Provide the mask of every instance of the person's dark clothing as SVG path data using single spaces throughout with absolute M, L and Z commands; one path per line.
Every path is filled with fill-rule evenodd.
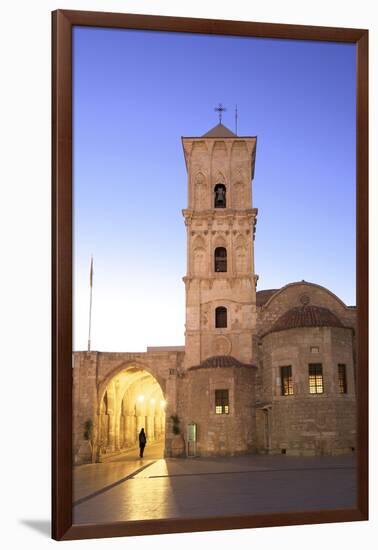
M 139 434 L 139 441 L 140 455 L 141 459 L 143 457 L 144 449 L 146 445 L 146 436 L 144 430 L 145 429 L 142 429 Z

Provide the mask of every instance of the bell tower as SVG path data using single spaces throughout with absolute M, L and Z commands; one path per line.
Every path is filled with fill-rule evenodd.
M 188 206 L 183 212 L 187 233 L 187 273 L 183 279 L 186 287 L 185 367 L 197 366 L 207 358 L 214 356 L 231 356 L 243 363 L 251 364 L 253 358 L 252 337 L 256 324 L 256 287 L 257 277 L 254 270 L 254 239 L 257 211 L 252 205 L 252 187 L 257 137 L 238 136 L 220 123 L 201 137 L 183 137 L 182 141 L 188 177 Z

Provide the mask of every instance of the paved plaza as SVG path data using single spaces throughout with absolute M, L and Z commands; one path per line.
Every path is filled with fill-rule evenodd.
M 236 457 L 180 459 L 161 459 L 162 449 L 160 445 L 151 445 L 146 451 L 145 459 L 138 459 L 137 449 L 120 457 L 116 461 L 76 467 L 74 473 L 74 523 L 99 523 L 131 520 L 244 515 L 290 511 L 304 511 L 355 507 L 356 497 L 356 480 L 355 461 L 353 456 L 325 457 L 301 457 L 252 455 Z

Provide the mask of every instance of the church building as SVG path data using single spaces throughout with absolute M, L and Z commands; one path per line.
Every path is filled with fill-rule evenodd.
M 186 294 L 185 346 L 155 347 L 139 353 L 75 352 L 73 361 L 74 457 L 75 464 L 109 459 L 135 447 L 140 429 L 144 427 L 149 442 L 163 441 L 164 455 L 177 457 L 231 455 L 254 453 L 304 455 L 340 454 L 353 452 L 356 444 L 355 375 L 355 344 L 356 308 L 345 304 L 327 288 L 305 281 L 292 282 L 278 289 L 258 290 L 254 261 L 254 246 L 258 210 L 253 205 L 253 184 L 257 137 L 237 135 L 220 123 L 201 137 L 182 137 L 182 144 L 188 179 L 188 201 L 183 213 L 187 235 L 187 270 L 183 278 Z

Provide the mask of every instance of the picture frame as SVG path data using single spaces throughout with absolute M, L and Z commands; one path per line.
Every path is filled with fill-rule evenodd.
M 333 28 L 234 21 L 58 10 L 52 13 L 52 443 L 52 535 L 55 540 L 61 540 L 231 529 L 368 520 L 368 515 L 368 31 L 360 29 Z M 168 520 L 164 519 L 95 524 L 73 524 L 72 519 L 72 272 L 73 265 L 72 244 L 73 233 L 72 170 L 72 31 L 74 26 L 83 26 L 202 34 L 352 43 L 356 45 L 357 63 L 356 86 L 356 176 L 357 300 L 358 315 L 357 326 L 357 435 L 358 503 L 356 509 L 292 513 L 258 514 L 251 516 Z

